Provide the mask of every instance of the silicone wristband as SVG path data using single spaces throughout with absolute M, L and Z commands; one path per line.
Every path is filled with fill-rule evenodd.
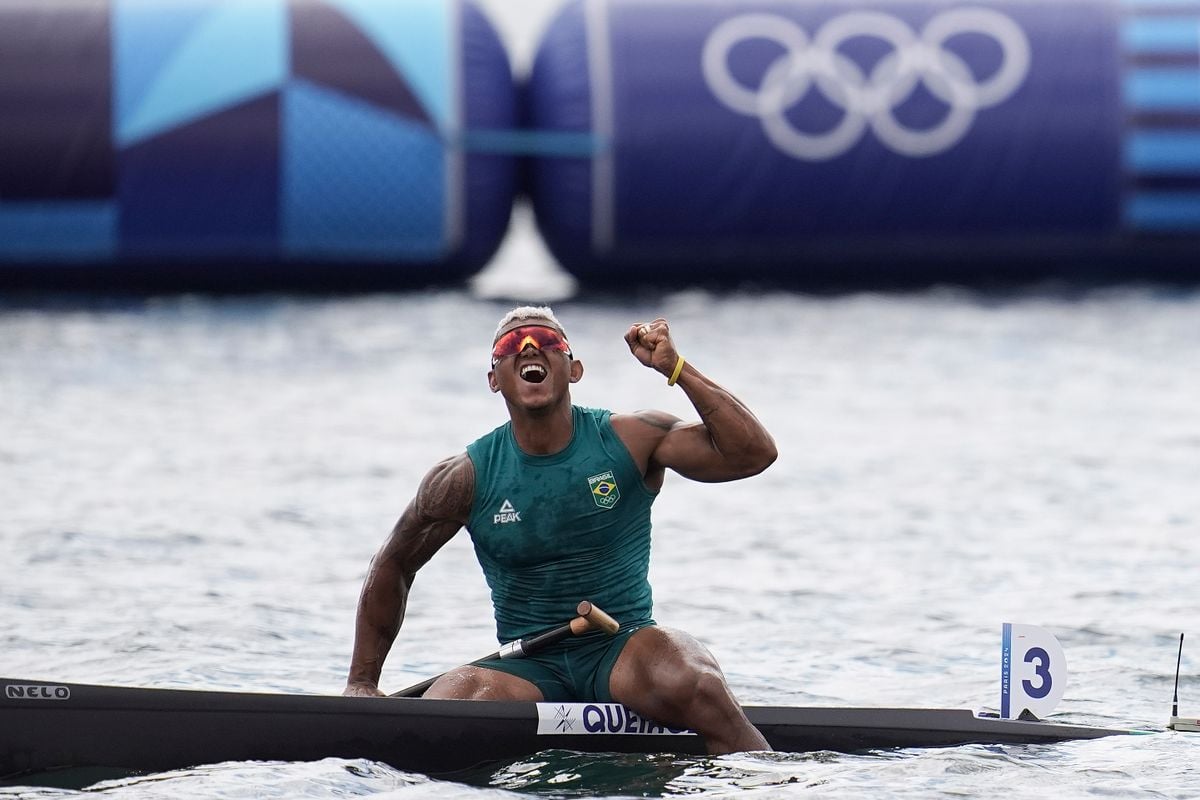
M 685 359 L 680 355 L 673 371 L 667 382 L 667 386 L 674 386 L 676 383 L 681 373 L 685 363 Z

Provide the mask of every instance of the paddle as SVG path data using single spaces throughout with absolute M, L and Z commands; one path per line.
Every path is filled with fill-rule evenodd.
M 570 636 L 578 636 L 593 630 L 602 630 L 611 635 L 618 631 L 619 623 L 600 608 L 594 605 L 590 601 L 584 600 L 579 603 L 576 610 L 578 616 L 566 623 L 548 631 L 505 644 L 497 651 L 477 660 L 473 663 L 497 659 L 509 659 L 525 657 L 545 648 Z M 419 697 L 442 675 L 438 675 L 389 695 L 391 697 Z

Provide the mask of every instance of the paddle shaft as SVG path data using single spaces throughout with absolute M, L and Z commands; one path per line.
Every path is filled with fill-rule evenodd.
M 576 610 L 578 616 L 566 623 L 550 630 L 503 645 L 500 649 L 473 662 L 477 663 L 490 660 L 519 658 L 531 655 L 570 636 L 578 636 L 593 630 L 602 630 L 611 635 L 618 631 L 619 623 L 601 609 L 585 599 L 579 603 Z M 420 697 L 443 675 L 438 675 L 389 695 L 391 697 Z

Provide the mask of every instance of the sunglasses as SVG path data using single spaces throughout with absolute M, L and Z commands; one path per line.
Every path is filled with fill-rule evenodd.
M 538 325 L 530 325 L 516 328 L 504 334 L 496 341 L 492 353 L 492 366 L 494 367 L 501 359 L 518 354 L 528 345 L 533 345 L 537 350 L 563 352 L 572 357 L 570 346 L 566 339 L 555 329 Z

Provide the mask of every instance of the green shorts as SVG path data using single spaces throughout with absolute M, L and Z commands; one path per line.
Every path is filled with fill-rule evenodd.
M 546 701 L 613 702 L 609 685 L 611 671 L 629 638 L 640 628 L 654 625 L 652 621 L 623 628 L 615 636 L 597 632 L 566 640 L 530 656 L 475 662 L 479 666 L 517 676 L 537 686 Z

